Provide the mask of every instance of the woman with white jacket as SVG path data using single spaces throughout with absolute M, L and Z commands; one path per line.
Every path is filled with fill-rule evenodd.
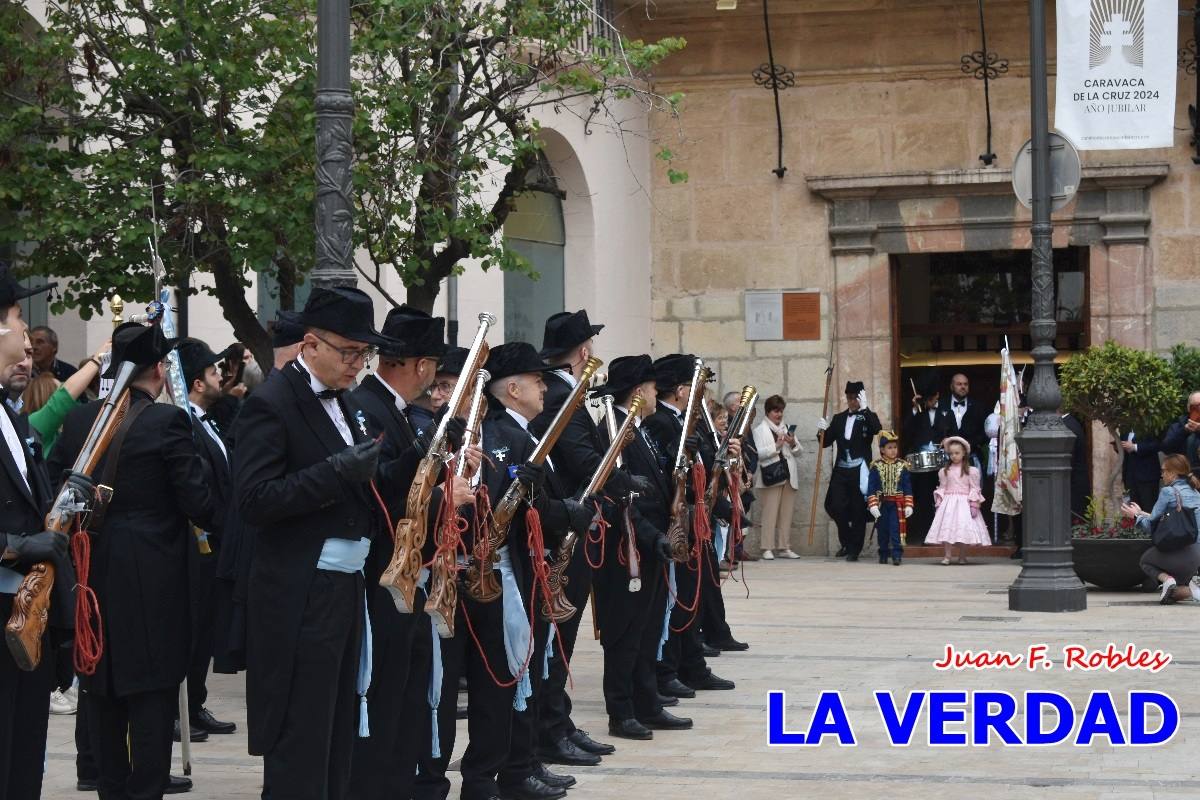
M 757 498 L 762 508 L 761 535 L 762 558 L 769 561 L 777 557 L 793 559 L 800 557 L 789 548 L 793 509 L 799 486 L 798 458 L 803 449 L 792 432 L 782 423 L 786 402 L 778 395 L 773 395 L 764 402 L 765 418 L 753 431 L 754 441 L 759 457 L 754 484 Z M 782 461 L 787 464 L 787 478 L 769 487 L 763 480 L 764 468 L 769 473 L 779 468 L 771 466 Z

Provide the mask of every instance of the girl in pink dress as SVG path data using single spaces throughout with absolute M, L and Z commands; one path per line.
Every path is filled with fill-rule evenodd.
M 949 437 L 941 443 L 951 462 L 939 472 L 939 485 L 934 494 L 936 514 L 925 540 L 927 544 L 943 543 L 944 547 L 943 565 L 950 565 L 952 544 L 959 546 L 958 564 L 966 564 L 965 545 L 990 545 L 991 541 L 979 508 L 985 499 L 980 489 L 980 472 L 967 461 L 971 447 L 962 437 Z

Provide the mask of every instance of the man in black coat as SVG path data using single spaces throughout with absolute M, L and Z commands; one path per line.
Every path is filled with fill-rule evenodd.
M 923 452 L 937 449 L 943 440 L 952 434 L 953 414 L 940 406 L 940 389 L 936 375 L 930 375 L 920 387 L 921 393 L 913 397 L 911 414 L 904 430 L 907 452 Z M 939 481 L 937 471 L 916 472 L 910 471 L 914 502 L 913 516 L 908 523 L 908 537 L 915 543 L 923 540 L 932 523 L 935 511 L 934 504 L 934 493 Z
M 235 723 L 217 720 L 205 706 L 207 699 L 207 678 L 216 643 L 216 622 L 218 614 L 217 567 L 224 547 L 226 531 L 236 525 L 235 503 L 233 498 L 228 445 L 224 441 L 215 421 L 208 416 L 209 407 L 221 397 L 220 373 L 216 365 L 222 358 L 205 343 L 196 339 L 185 339 L 179 343 L 180 362 L 185 384 L 189 389 L 192 435 L 197 450 L 209 468 L 215 515 L 211 530 L 198 531 L 198 546 L 188 548 L 188 555 L 193 634 L 193 650 L 187 678 L 188 706 L 191 727 L 207 734 L 232 734 L 236 729 Z
M 174 405 L 154 402 L 165 386 L 166 374 L 163 360 L 175 344 L 154 327 L 129 322 L 114 330 L 112 364 L 103 377 L 112 378 L 123 360 L 138 366 L 130 382 L 130 406 L 95 474 L 96 483 L 112 487 L 112 497 L 103 513 L 91 516 L 91 585 L 97 595 L 105 649 L 93 675 L 81 678 L 81 700 L 86 709 L 91 747 L 99 773 L 101 797 L 159 798 L 168 787 L 173 723 L 177 713 L 177 692 L 187 673 L 193 648 L 188 575 L 188 549 L 198 547 L 191 525 L 212 531 L 215 509 L 208 468 L 195 449 L 189 416 Z M 73 410 L 66 418 L 49 466 L 55 475 L 74 462 L 100 410 L 100 400 Z
M 14 597 L 30 567 L 39 562 L 50 561 L 59 566 L 58 583 L 71 584 L 73 573 L 68 570 L 64 577 L 61 566 L 67 565 L 67 536 L 44 530 L 44 516 L 53 499 L 41 448 L 32 435 L 25 418 L 13 413 L 7 404 L 0 404 L 0 506 L 4 513 L 0 520 L 0 616 L 5 623 L 11 616 Z M 56 678 L 56 652 L 54 647 L 60 636 L 51 637 L 49 629 L 42 641 L 42 658 L 34 671 L 20 670 L 7 647 L 0 648 L 0 795 L 7 800 L 37 800 L 41 795 L 51 689 L 71 682 L 70 670 L 66 670 L 62 680 Z M 30 358 L 25 325 L 17 301 L 48 287 L 32 290 L 19 286 L 9 273 L 6 264 L 0 263 L 0 387 L 6 388 L 15 367 Z M 60 607 L 57 594 L 52 599 L 52 626 L 69 625 L 71 606 Z M 61 637 L 71 635 L 60 628 Z
M 1200 391 L 1190 393 L 1187 401 L 1188 413 L 1171 424 L 1161 439 L 1162 452 L 1166 454 L 1181 454 L 1188 458 L 1194 476 L 1200 479 Z
M 669 520 L 671 485 L 659 464 L 648 438 L 635 420 L 635 436 L 623 449 L 624 468 L 632 475 L 643 476 L 645 485 L 631 502 L 628 495 L 609 493 L 610 501 L 604 505 L 610 526 L 605 539 L 602 566 L 595 576 L 596 600 L 604 658 L 603 687 L 610 734 L 623 738 L 639 740 L 653 739 L 653 730 L 690 729 L 692 720 L 675 716 L 664 710 L 657 691 L 656 664 L 667 600 L 667 587 L 662 575 L 670 560 L 670 550 L 665 533 Z M 619 431 L 627 416 L 635 391 L 645 401 L 639 415 L 642 420 L 654 412 L 655 382 L 651 357 L 643 355 L 615 359 L 609 366 L 607 385 L 596 389 L 597 395 L 613 395 L 615 423 Z M 630 563 L 639 565 L 640 589 L 631 590 Z M 637 553 L 628 553 L 628 537 L 632 533 Z
M 373 313 L 370 297 L 355 288 L 314 289 L 301 316 L 306 331 L 298 358 L 275 372 L 249 396 L 237 421 L 234 475 L 240 515 L 257 529 L 247 608 L 247 701 L 250 753 L 264 756 L 264 798 L 271 800 L 336 800 L 347 796 L 355 731 L 363 732 L 370 667 L 364 635 L 364 569 L 372 537 L 386 534 L 384 515 L 371 490 L 382 448 L 342 395 L 386 339 L 371 328 Z M 385 495 L 393 488 L 384 484 L 378 488 Z
M 371 736 L 355 739 L 350 794 L 353 799 L 410 797 L 422 743 L 430 741 L 427 731 L 414 720 L 428 717 L 428 699 L 434 647 L 440 646 L 424 607 L 425 591 L 418 591 L 412 613 L 400 613 L 389 591 L 378 583 L 395 555 L 392 536 L 383 535 L 373 538 L 365 574 L 373 636 L 373 678 L 367 701 L 371 710 Z M 420 442 L 405 413 L 409 403 L 425 392 L 433 381 L 440 356 L 445 352 L 444 321 L 406 305 L 389 311 L 381 333 L 394 342 L 380 347 L 380 366 L 351 393 L 354 404 L 364 412 L 370 436 L 384 435 L 383 461 L 396 464 L 386 500 L 393 524 L 408 516 L 407 495 L 433 432 Z M 426 519 L 427 535 L 422 560 L 427 563 L 432 555 L 435 541 L 432 525 L 444 497 L 441 485 L 433 490 Z M 451 451 L 460 447 L 464 426 L 457 418 L 446 426 Z M 472 494 L 464 480 L 455 485 L 455 507 L 470 503 Z
M 845 556 L 847 561 L 857 561 L 863 546 L 867 513 L 865 494 L 868 470 L 872 457 L 872 443 L 876 434 L 882 429 L 878 416 L 864 404 L 865 390 L 862 381 L 849 381 L 845 387 L 846 409 L 837 414 L 830 420 L 821 419 L 817 429 L 824 432 L 823 447 L 836 446 L 836 455 L 824 504 L 826 512 L 837 524 L 840 547 L 837 557 Z
M 1161 481 L 1160 442 L 1152 436 L 1145 436 L 1131 431 L 1118 443 L 1123 453 L 1122 470 L 1123 483 L 1131 501 L 1143 508 L 1152 508 L 1157 499 Z
M 970 444 L 973 462 L 983 471 L 982 458 L 986 457 L 988 440 L 984 428 L 985 421 L 994 408 L 994 404 L 983 404 L 969 397 L 970 383 L 966 375 L 958 373 L 951 378 L 951 391 L 949 396 L 941 399 L 939 405 L 939 411 L 948 412 L 949 416 L 946 420 L 950 435 L 962 437 Z
M 717 573 L 712 570 L 708 552 L 700 565 L 674 564 L 676 602 L 670 601 L 670 633 L 657 666 L 658 689 L 663 695 L 684 698 L 694 697 L 696 690 L 733 690 L 735 682 L 719 677 L 708 668 L 699 631 L 700 608 L 684 609 L 699 603 L 706 581 L 710 586 Z M 669 480 L 673 480 L 674 465 L 683 432 L 683 420 L 696 360 L 695 356 L 688 354 L 670 354 L 653 362 L 657 396 L 656 409 L 645 420 L 642 426 L 653 444 L 660 466 Z M 684 445 L 687 451 L 711 467 L 714 448 L 704 445 L 704 438 L 694 433 Z M 688 497 L 688 503 L 703 506 L 703 498 Z M 673 498 L 675 488 L 673 481 L 670 492 Z M 706 574 L 698 574 L 702 567 Z M 689 537 L 691 525 L 687 522 Z
M 568 529 L 585 532 L 592 522 L 593 510 L 572 498 L 557 471 L 563 467 L 550 455 L 540 470 L 528 461 L 539 441 L 531 429 L 531 422 L 543 411 L 546 385 L 542 376 L 551 369 L 543 364 L 531 344 L 516 341 L 492 348 L 485 368 L 492 377 L 487 387 L 493 408 L 483 428 L 484 476 L 493 505 L 497 505 L 514 479 L 531 486 L 531 497 L 541 516 L 541 543 L 526 526 L 523 511 L 518 511 L 507 534 L 507 546 L 513 578 L 519 590 L 523 606 L 518 612 L 526 620 L 532 610 L 534 622 L 532 630 L 524 635 L 533 645 L 526 654 L 510 655 L 509 661 L 526 662 L 530 693 L 523 710 L 517 704 L 512 719 L 508 756 L 497 777 L 500 796 L 517 800 L 550 800 L 565 795 L 565 787 L 574 783 L 574 778 L 549 772 L 536 755 L 540 709 L 544 699 L 542 668 L 550 628 L 539 612 L 548 587 L 536 579 L 545 551 L 554 552 Z M 477 713 L 473 697 L 468 703 L 469 715 Z M 505 608 L 504 617 L 515 622 L 516 614 Z M 515 599 L 506 591 L 509 604 Z

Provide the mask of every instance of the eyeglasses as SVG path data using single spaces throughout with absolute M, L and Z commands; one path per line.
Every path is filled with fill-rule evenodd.
M 431 390 L 434 391 L 445 394 L 451 394 L 455 388 L 455 384 L 447 381 L 440 381 L 435 383 L 431 386 Z
M 369 346 L 362 348 L 339 348 L 320 335 L 313 332 L 313 335 L 320 341 L 340 355 L 343 364 L 350 365 L 361 362 L 365 365 L 375 358 L 378 353 L 378 348 L 373 346 Z

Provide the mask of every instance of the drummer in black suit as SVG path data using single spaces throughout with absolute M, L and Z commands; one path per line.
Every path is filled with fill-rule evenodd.
M 428 718 L 430 680 L 434 661 L 433 647 L 440 647 L 429 616 L 424 613 L 425 591 L 418 591 L 412 613 L 399 613 L 389 591 L 378 583 L 394 556 L 393 537 L 388 535 L 373 538 L 365 572 L 373 636 L 373 669 L 368 701 L 371 712 L 371 736 L 355 739 L 350 796 L 356 800 L 372 798 L 406 798 L 411 795 L 422 744 L 431 742 L 428 732 L 414 720 Z M 392 488 L 384 496 L 393 524 L 408 516 L 407 495 L 433 431 L 420 440 L 406 414 L 409 404 L 428 390 L 434 379 L 440 357 L 445 353 L 444 320 L 406 305 L 390 310 L 381 331 L 390 342 L 381 346 L 377 373 L 366 376 L 350 397 L 363 413 L 370 436 L 384 435 L 383 469 L 394 470 L 389 479 Z M 422 562 L 431 559 L 436 541 L 431 529 L 444 495 L 441 483 L 431 494 Z M 456 417 L 447 424 L 447 438 L 452 452 L 459 448 L 466 424 Z M 459 507 L 471 502 L 472 492 L 465 480 L 454 485 L 454 506 Z M 478 466 L 478 448 L 470 461 Z
M 314 289 L 299 320 L 306 330 L 298 358 L 273 373 L 248 398 L 237 421 L 234 470 L 240 513 L 258 529 L 248 594 L 247 703 L 250 753 L 264 756 L 263 797 L 272 800 L 336 800 L 347 796 L 355 731 L 362 733 L 370 672 L 369 649 L 364 646 L 364 570 L 372 537 L 390 535 L 371 486 L 383 447 L 357 418 L 343 394 L 387 340 L 372 328 L 373 311 L 370 297 L 355 288 Z M 394 487 L 379 486 L 384 495 Z
M 236 506 L 232 494 L 229 445 L 225 442 L 215 420 L 209 417 L 208 410 L 222 395 L 218 363 L 223 358 L 199 339 L 185 339 L 179 343 L 179 353 L 184 382 L 187 387 L 193 439 L 197 450 L 210 469 L 215 514 L 211 530 L 197 530 L 197 546 L 188 548 L 188 565 L 193 632 L 193 649 L 187 678 L 188 706 L 191 727 L 209 734 L 232 734 L 236 729 L 235 723 L 217 720 L 206 707 L 208 670 L 214 654 L 217 612 L 217 569 L 226 538 L 225 533 L 236 525 Z
M 666 534 L 672 488 L 639 421 L 635 421 L 635 435 L 622 452 L 626 471 L 645 478 L 648 486 L 638 492 L 629 509 L 640 574 L 640 589 L 631 591 L 624 509 L 630 497 L 608 492 L 611 502 L 606 504 L 606 516 L 610 524 L 604 545 L 602 565 L 595 578 L 597 608 L 604 656 L 603 687 L 610 734 L 627 739 L 645 740 L 653 738 L 653 729 L 668 730 L 692 728 L 692 720 L 665 712 L 657 691 L 656 662 L 667 600 L 667 587 L 663 577 L 671 558 Z M 626 420 L 634 392 L 640 392 L 644 402 L 640 415 L 642 420 L 654 412 L 655 380 L 651 357 L 645 355 L 616 358 L 609 366 L 607 385 L 596 388 L 596 395 L 612 394 L 617 428 Z
M 937 451 L 944 439 L 952 434 L 953 417 L 949 411 L 940 407 L 940 389 L 937 376 L 928 376 L 920 387 L 921 393 L 913 396 L 911 416 L 904 430 L 907 453 Z M 910 470 L 914 501 L 914 512 L 909 524 L 909 537 L 914 543 L 922 541 L 932 522 L 934 514 L 934 492 L 938 484 L 937 470 L 919 472 Z
M 826 432 L 823 438 L 823 447 L 836 446 L 836 457 L 824 503 L 825 511 L 837 524 L 840 547 L 837 557 L 845 556 L 848 561 L 857 561 L 863 546 L 867 513 L 865 494 L 874 437 L 882 429 L 878 416 L 866 406 L 864 383 L 852 380 L 845 385 L 847 408 L 837 414 L 830 420 L 820 419 L 817 430 Z
M 176 342 L 164 337 L 159 327 L 130 322 L 114 330 L 112 363 L 103 377 L 114 378 L 119 364 L 128 360 L 137 366 L 130 383 L 129 406 L 94 474 L 98 482 L 112 487 L 112 497 L 102 515 L 93 514 L 91 524 L 91 581 L 101 613 L 104 649 L 94 674 L 81 679 L 81 699 L 86 707 L 91 746 L 99 772 L 99 790 L 102 797 L 157 797 L 168 787 L 173 723 L 177 713 L 178 690 L 188 671 L 192 648 L 188 571 L 189 550 L 198 546 L 192 526 L 214 531 L 216 512 L 209 468 L 197 452 L 189 415 L 174 405 L 155 402 L 167 382 L 163 361 Z M 75 461 L 102 407 L 99 400 L 70 411 L 53 452 L 49 470 L 56 475 Z

